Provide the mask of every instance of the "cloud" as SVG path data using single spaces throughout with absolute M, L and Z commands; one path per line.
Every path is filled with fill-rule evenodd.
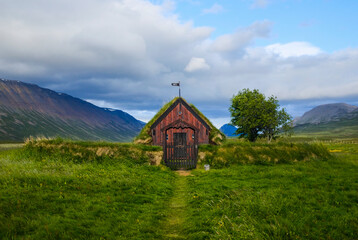
M 253 0 L 253 3 L 251 4 L 251 8 L 255 9 L 258 8 L 264 8 L 268 6 L 270 2 L 269 0 Z
M 216 14 L 222 12 L 223 12 L 224 8 L 220 5 L 216 3 L 211 7 L 206 9 L 205 9 L 202 10 L 203 15 L 204 14 Z
M 202 70 L 206 70 L 210 69 L 210 66 L 207 64 L 205 59 L 204 58 L 200 58 L 192 57 L 189 62 L 185 68 L 185 71 L 188 72 L 192 72 Z
M 168 9 L 167 5 L 155 5 L 139 0 L 110 1 L 80 0 L 73 4 L 68 1 L 61 1 L 45 2 L 36 0 L 31 4 L 25 3 L 22 9 L 14 7 L 18 1 L 14 0 L 12 4 L 7 3 L 1 11 L 0 33 L 2 37 L 0 48 L 1 54 L 0 59 L 7 62 L 8 67 L 4 71 L 21 65 L 25 76 L 30 72 L 25 69 L 34 67 L 41 70 L 34 71 L 33 76 L 37 77 L 43 74 L 73 74 L 86 73 L 90 76 L 103 76 L 103 72 L 111 76 L 128 76 L 138 78 L 148 75 L 152 76 L 176 67 L 178 63 L 185 64 L 186 56 L 172 55 L 170 50 L 175 49 L 185 52 L 192 48 L 196 42 L 204 39 L 210 35 L 212 29 L 205 27 L 195 28 L 189 23 L 181 23 Z M 166 59 L 164 64 L 160 59 Z
M 212 50 L 220 52 L 237 52 L 237 50 L 241 50 L 245 47 L 252 43 L 256 38 L 263 38 L 268 37 L 272 26 L 272 22 L 266 20 L 264 21 L 255 22 L 248 27 L 242 29 L 238 29 L 235 33 L 223 35 L 218 37 L 212 44 Z
M 317 101 L 322 100 L 358 99 L 358 49 L 352 48 L 327 54 L 309 42 L 293 42 L 279 43 L 258 47 L 254 44 L 257 39 L 270 37 L 274 25 L 269 21 L 260 21 L 242 27 L 231 33 L 213 39 L 211 35 L 213 29 L 209 27 L 195 27 L 194 23 L 180 21 L 172 5 L 158 5 L 142 0 L 76 0 L 29 1 L 13 0 L 3 2 L 0 11 L 0 66 L 1 78 L 14 79 L 32 83 L 84 99 L 89 99 L 98 105 L 123 109 L 146 121 L 150 114 L 156 112 L 165 103 L 177 95 L 177 89 L 171 87 L 170 82 L 181 81 L 182 95 L 210 118 L 216 119 L 229 118 L 228 109 L 231 97 L 243 88 L 256 88 L 267 95 L 275 95 L 281 101 L 291 104 L 298 101 Z
M 283 58 L 293 57 L 306 56 L 313 56 L 322 53 L 322 51 L 317 47 L 316 47 L 309 43 L 305 42 L 290 42 L 292 43 L 282 44 L 278 44 L 280 43 L 270 45 L 264 48 L 269 53 L 275 54 Z

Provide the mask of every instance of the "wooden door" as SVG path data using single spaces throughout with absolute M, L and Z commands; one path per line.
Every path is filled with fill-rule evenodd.
M 186 146 L 187 148 L 186 139 L 187 135 L 185 132 L 182 132 L 178 133 L 173 133 L 174 158 L 177 159 L 186 159 L 187 155 L 187 153 Z
M 191 169 L 196 168 L 197 158 L 197 144 L 193 141 L 195 133 L 192 129 L 174 129 L 176 131 L 168 130 L 168 139 L 165 143 L 164 148 L 164 160 L 166 165 L 172 169 Z

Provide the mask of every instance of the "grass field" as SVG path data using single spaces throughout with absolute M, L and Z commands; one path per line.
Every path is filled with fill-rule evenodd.
M 314 147 L 294 143 L 292 147 L 286 143 L 272 143 L 271 148 L 276 157 L 290 153 L 289 161 L 283 161 L 270 164 L 260 161 L 230 161 L 229 166 L 218 165 L 219 169 L 212 169 L 208 172 L 201 169 L 194 170 L 184 176 L 169 170 L 163 166 L 151 166 L 146 153 L 159 150 L 146 147 L 122 144 L 65 142 L 57 140 L 52 142 L 32 143 L 21 149 L 12 149 L 0 152 L 0 239 L 358 239 L 358 146 L 357 142 L 346 143 L 335 141 L 320 143 Z M 267 156 L 270 146 L 243 144 L 239 146 L 243 152 L 250 153 L 255 149 Z M 317 151 L 319 157 L 311 155 L 295 155 L 294 150 Z M 239 158 L 228 144 L 226 151 L 227 157 L 234 156 Z M 108 159 L 102 152 L 111 153 L 111 148 L 113 153 Z M 303 160 L 297 161 L 291 156 L 301 156 Z M 214 153 L 219 150 L 203 148 Z M 333 156 L 327 156 L 328 149 Z
M 110 161 L 99 161 L 101 158 L 88 162 L 78 162 L 78 157 L 71 161 L 68 154 L 64 154 L 62 159 L 56 154 L 43 147 L 41 151 L 35 151 L 28 146 L 23 150 L 13 150 L 0 153 L 0 239 L 128 239 L 132 238 L 143 239 L 161 238 L 163 234 L 158 226 L 165 216 L 169 198 L 171 197 L 173 190 L 174 173 L 168 170 L 146 164 L 141 164 L 141 154 L 136 155 L 137 160 L 132 163 L 127 159 L 115 158 Z M 118 145 L 117 151 L 123 151 L 123 156 L 128 156 L 128 145 Z M 94 148 L 93 144 L 89 147 L 90 143 L 80 143 L 89 148 Z M 115 148 L 115 144 L 106 144 Z M 103 148 L 103 144 L 98 144 Z M 45 154 L 42 158 L 41 153 Z
M 357 126 L 358 118 L 357 114 L 355 117 L 351 118 L 344 119 L 340 119 L 340 121 L 331 121 L 326 123 L 314 124 L 306 124 L 298 126 L 294 128 L 295 135 L 300 136 L 305 136 L 311 138 L 322 140 L 333 139 L 358 139 L 358 124 Z
M 206 172 L 199 171 L 193 172 L 194 176 L 189 178 L 190 191 L 193 197 L 189 204 L 191 211 L 189 220 L 186 225 L 186 232 L 191 239 L 197 239 L 203 236 L 215 239 L 357 239 L 358 220 L 357 191 L 358 187 L 357 176 L 358 168 L 356 164 L 342 156 L 328 161 L 314 161 L 289 165 L 285 164 L 273 166 L 236 166 L 231 168 Z

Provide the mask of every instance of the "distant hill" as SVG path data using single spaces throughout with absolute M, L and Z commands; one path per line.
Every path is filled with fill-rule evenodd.
M 106 109 L 98 107 L 90 103 L 63 93 L 60 93 L 31 84 L 25 83 L 18 81 L 6 80 L 0 79 L 0 141 L 21 141 L 30 136 L 38 136 L 53 137 L 57 136 L 80 140 L 94 140 L 117 141 L 124 142 L 129 141 L 135 137 L 144 125 L 144 123 L 136 119 L 127 113 L 119 110 Z
M 318 106 L 307 112 L 303 116 L 299 118 L 294 121 L 294 132 L 297 134 L 302 134 L 310 136 L 321 137 L 331 137 L 352 138 L 358 137 L 358 107 L 351 105 L 343 103 L 337 103 L 333 104 L 327 104 Z
M 230 124 L 224 124 L 220 129 L 220 131 L 226 135 L 226 136 L 231 137 L 237 136 L 239 135 L 235 134 L 235 132 L 237 129 L 236 127 Z
M 358 109 L 358 107 L 344 103 L 333 103 L 335 104 L 330 104 L 320 105 L 307 112 L 301 117 L 295 119 L 294 122 L 294 126 L 305 124 L 314 124 L 325 123 L 333 121 L 339 121 L 340 119 L 345 117 L 350 113 Z

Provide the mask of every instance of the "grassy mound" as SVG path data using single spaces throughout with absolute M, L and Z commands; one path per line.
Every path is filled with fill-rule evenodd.
M 142 164 L 149 163 L 154 152 L 158 152 L 160 156 L 161 147 L 126 143 L 128 144 L 119 143 L 99 142 L 89 142 L 65 140 L 58 138 L 53 140 L 44 139 L 42 140 L 28 139 L 25 144 L 22 150 L 22 155 L 27 158 L 35 159 L 41 161 L 56 159 L 56 161 L 61 161 L 77 163 L 87 163 L 91 162 L 100 163 L 107 163 L 120 162 L 130 164 Z
M 303 161 L 317 158 L 325 160 L 331 157 L 329 150 L 321 144 L 293 143 L 259 143 L 237 142 L 230 142 L 220 146 L 204 145 L 200 146 L 199 151 L 200 151 L 199 156 L 202 164 L 209 164 L 215 168 L 222 168 L 237 164 L 253 164 L 270 165 L 280 163 L 287 163 L 299 161 Z
M 147 144 L 151 144 L 152 140 L 150 133 L 150 129 L 154 122 L 178 99 L 178 97 L 176 97 L 169 102 L 164 105 L 158 112 L 142 129 L 138 136 L 135 138 L 134 143 Z M 209 138 L 211 143 L 219 145 L 223 143 L 225 141 L 226 137 L 223 133 L 214 126 L 193 104 L 187 104 L 211 127 L 210 135 Z

